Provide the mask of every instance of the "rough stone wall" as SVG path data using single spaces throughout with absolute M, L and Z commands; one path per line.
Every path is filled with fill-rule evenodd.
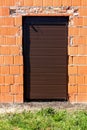
M 74 102 L 87 102 L 87 0 L 0 0 L 0 102 L 6 103 L 8 102 L 12 103 L 23 102 L 23 66 L 22 45 L 22 16 L 33 15 L 38 16 L 36 15 L 45 16 L 69 16 L 68 35 L 68 87 L 68 91 L 69 101 Z

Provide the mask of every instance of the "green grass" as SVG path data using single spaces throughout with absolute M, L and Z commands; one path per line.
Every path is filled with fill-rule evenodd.
M 79 111 L 75 111 L 69 112 L 65 110 L 61 110 L 57 111 L 51 108 L 46 108 L 48 109 L 43 109 L 39 111 L 35 112 L 25 112 L 25 111 L 21 113 L 10 114 L 0 115 L 0 130 L 87 130 L 87 111 L 83 110 Z

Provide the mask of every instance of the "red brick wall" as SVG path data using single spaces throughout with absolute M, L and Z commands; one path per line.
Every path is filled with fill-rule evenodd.
M 41 6 L 42 7 L 48 7 L 46 6 L 56 7 L 58 11 L 56 12 L 58 13 L 52 13 L 54 12 L 48 13 L 43 11 L 42 12 L 43 8 L 40 13 L 31 13 L 31 15 L 50 15 L 65 16 L 65 15 L 69 16 L 68 35 L 68 77 L 69 75 L 68 84 L 68 89 L 69 101 L 72 102 L 87 102 L 87 0 L 0 0 L 0 101 L 1 103 L 14 102 L 23 102 L 23 66 L 22 45 L 22 16 L 24 15 L 30 15 L 29 10 L 28 13 L 24 12 L 25 14 L 21 13 L 23 12 L 18 12 L 18 8 L 22 8 L 23 7 L 25 8 L 29 6 L 37 7 Z M 16 13 L 11 13 L 12 10 L 16 11 Z
M 77 6 L 78 8 L 78 16 L 73 17 L 72 20 L 72 24 L 73 25 L 69 26 L 68 38 L 69 36 L 68 50 L 69 60 L 68 64 L 69 62 L 68 68 L 69 66 L 68 71 L 69 79 L 68 88 L 69 100 L 72 102 L 87 102 L 87 1 L 85 0 L 80 0 L 76 1 L 72 0 L 71 5 L 73 6 Z M 71 40 L 70 38 L 71 36 Z M 71 41 L 71 45 L 70 43 Z
M 9 103 L 14 102 L 18 103 L 19 102 L 23 102 L 23 60 L 21 46 L 22 48 L 22 35 L 21 31 L 22 21 L 22 16 L 16 16 L 14 17 L 10 16 L 10 6 L 14 6 L 16 2 L 16 0 L 0 0 L 0 102 L 3 103 Z

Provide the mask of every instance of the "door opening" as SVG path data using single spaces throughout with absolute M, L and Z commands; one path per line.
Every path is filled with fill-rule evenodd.
M 68 61 L 67 57 L 68 53 L 67 51 L 68 41 L 68 17 L 50 17 L 28 16 L 30 17 L 27 16 L 23 17 L 23 47 L 24 67 L 24 101 L 37 100 L 67 100 L 68 90 L 67 91 L 68 83 Z

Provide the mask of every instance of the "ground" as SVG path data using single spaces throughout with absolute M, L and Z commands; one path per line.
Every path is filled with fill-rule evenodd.
M 40 110 L 42 108 L 46 108 L 51 107 L 58 110 L 59 109 L 63 109 L 71 111 L 72 110 L 87 110 L 87 103 L 73 103 L 73 104 L 69 102 L 60 102 L 56 101 L 54 102 L 31 102 L 27 103 L 15 104 L 0 104 L 0 113 L 8 113 L 12 112 L 13 113 L 17 112 L 21 112 L 25 110 L 26 111 L 30 111 L 28 110 L 33 111 Z

